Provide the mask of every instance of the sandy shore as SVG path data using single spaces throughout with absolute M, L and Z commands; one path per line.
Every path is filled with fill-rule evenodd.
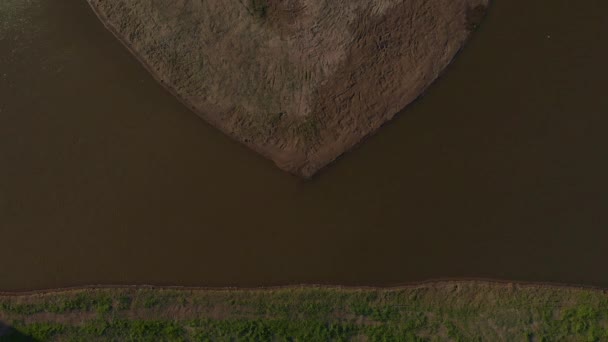
M 151 3 L 141 0 L 87 1 L 104 24 L 150 72 L 155 78 L 189 108 L 221 131 L 275 162 L 282 169 L 303 177 L 309 177 L 368 136 L 419 96 L 443 71 L 462 47 L 485 13 L 488 0 L 411 0 L 406 2 L 394 0 L 327 2 L 319 0 L 251 0 L 233 1 L 211 0 L 203 2 L 162 0 Z

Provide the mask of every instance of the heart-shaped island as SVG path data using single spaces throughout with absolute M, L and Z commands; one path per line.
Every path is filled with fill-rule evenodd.
M 132 52 L 154 76 L 183 102 L 207 121 L 225 133 L 275 162 L 281 169 L 308 178 L 373 132 L 419 96 L 440 74 L 463 45 L 485 12 L 489 0 L 88 0 L 100 19 Z

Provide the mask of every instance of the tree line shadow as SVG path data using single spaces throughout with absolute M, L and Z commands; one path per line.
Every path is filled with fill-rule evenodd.
M 15 329 L 9 325 L 1 321 L 0 322 L 0 342 L 12 342 L 14 341 L 19 342 L 23 341 L 24 342 L 38 342 L 40 341 L 30 336 L 26 335 Z

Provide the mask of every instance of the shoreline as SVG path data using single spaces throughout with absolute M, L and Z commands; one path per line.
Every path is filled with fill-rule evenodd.
M 278 290 L 301 289 L 319 289 L 353 291 L 394 291 L 421 288 L 437 288 L 461 284 L 464 285 L 521 288 L 573 289 L 578 290 L 588 290 L 600 292 L 608 292 L 608 287 L 578 284 L 551 282 L 517 281 L 502 279 L 476 278 L 439 278 L 423 281 L 384 286 L 377 286 L 321 284 L 308 283 L 271 286 L 242 287 L 236 286 L 221 286 L 217 287 L 203 286 L 157 285 L 146 284 L 132 285 L 106 285 L 102 284 L 64 287 L 30 290 L 0 291 L 0 297 L 20 297 L 51 294 L 57 294 L 88 290 L 166 290 L 200 292 L 269 292 Z
M 484 18 L 491 4 L 490 0 L 480 0 L 482 4 L 474 9 L 483 8 L 480 13 L 476 14 L 474 27 L 466 28 L 465 37 L 459 40 L 455 38 L 449 45 L 454 52 L 447 61 L 436 61 L 436 65 L 430 61 L 423 65 L 428 66 L 443 65 L 430 81 L 426 80 L 415 82 L 407 87 L 418 90 L 408 90 L 401 96 L 395 96 L 395 101 L 390 101 L 390 110 L 368 116 L 360 113 L 356 114 L 365 116 L 364 121 L 369 121 L 370 127 L 346 126 L 333 121 L 341 121 L 345 119 L 333 114 L 319 127 L 332 126 L 342 137 L 337 140 L 331 135 L 328 139 L 327 132 L 318 132 L 314 134 L 318 138 L 322 136 L 326 141 L 313 148 L 307 144 L 304 150 L 289 138 L 272 134 L 262 138 L 272 140 L 276 138 L 282 141 L 279 146 L 274 143 L 262 143 L 251 139 L 242 131 L 218 116 L 218 110 L 211 105 L 203 109 L 198 98 L 194 97 L 195 103 L 181 94 L 170 81 L 165 81 L 166 75 L 152 65 L 156 62 L 137 52 L 133 46 L 135 42 L 131 42 L 113 25 L 111 20 L 100 6 L 98 0 L 86 0 L 90 8 L 101 23 L 113 35 L 162 87 L 181 103 L 205 122 L 221 132 L 226 136 L 260 155 L 264 158 L 272 162 L 280 169 L 296 177 L 305 181 L 313 179 L 319 172 L 335 162 L 347 153 L 351 152 L 368 139 L 378 133 L 380 129 L 421 98 L 445 73 L 463 49 L 467 45 L 478 25 Z M 347 86 L 338 82 L 335 87 L 339 88 Z M 405 86 L 396 81 L 398 85 L 397 88 Z M 405 103 L 400 106 L 393 102 Z M 475 10 L 470 7 L 467 11 Z M 469 20 L 468 13 L 465 20 Z
M 101 11 L 97 9 L 93 3 L 94 0 L 85 0 L 93 13 L 102 24 L 106 30 L 110 32 L 114 37 L 136 60 L 161 87 L 168 92 L 191 112 L 201 119 L 205 123 L 216 129 L 231 140 L 235 141 L 240 145 L 252 150 L 260 155 L 265 159 L 274 163 L 276 163 L 268 152 L 258 148 L 254 145 L 249 145 L 234 137 L 209 115 L 206 115 L 197 109 L 195 105 L 183 97 L 168 84 L 163 79 L 133 48 L 129 45 L 109 22 L 108 18 Z M 298 178 L 303 178 L 296 173 L 280 168 Z
M 0 294 L 0 342 L 4 334 L 9 338 L 25 337 L 43 341 L 88 340 L 192 341 L 213 340 L 240 340 L 367 341 L 500 340 L 608 340 L 608 291 L 597 288 L 503 281 L 445 280 L 423 282 L 391 287 L 358 287 L 309 285 L 253 288 L 226 288 L 130 286 L 79 287 L 22 293 Z

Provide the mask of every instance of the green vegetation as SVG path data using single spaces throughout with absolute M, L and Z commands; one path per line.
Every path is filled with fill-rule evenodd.
M 599 341 L 608 339 L 608 296 L 599 290 L 469 282 L 448 282 L 412 287 L 388 289 L 349 289 L 314 287 L 301 287 L 261 290 L 194 290 L 133 288 L 115 289 L 89 289 L 32 295 L 0 296 L 0 321 L 13 327 L 16 335 L 0 337 L 0 341 L 10 341 L 20 333 L 38 340 L 79 341 L 114 340 L 149 341 L 220 341 L 240 340 L 261 341 L 271 340 L 322 341 L 368 340 L 373 341 L 482 341 L 506 340 L 511 341 L 555 341 L 560 340 Z
M 250 0 L 251 5 L 252 15 L 253 15 L 259 18 L 263 18 L 267 16 L 268 5 L 267 0 Z

